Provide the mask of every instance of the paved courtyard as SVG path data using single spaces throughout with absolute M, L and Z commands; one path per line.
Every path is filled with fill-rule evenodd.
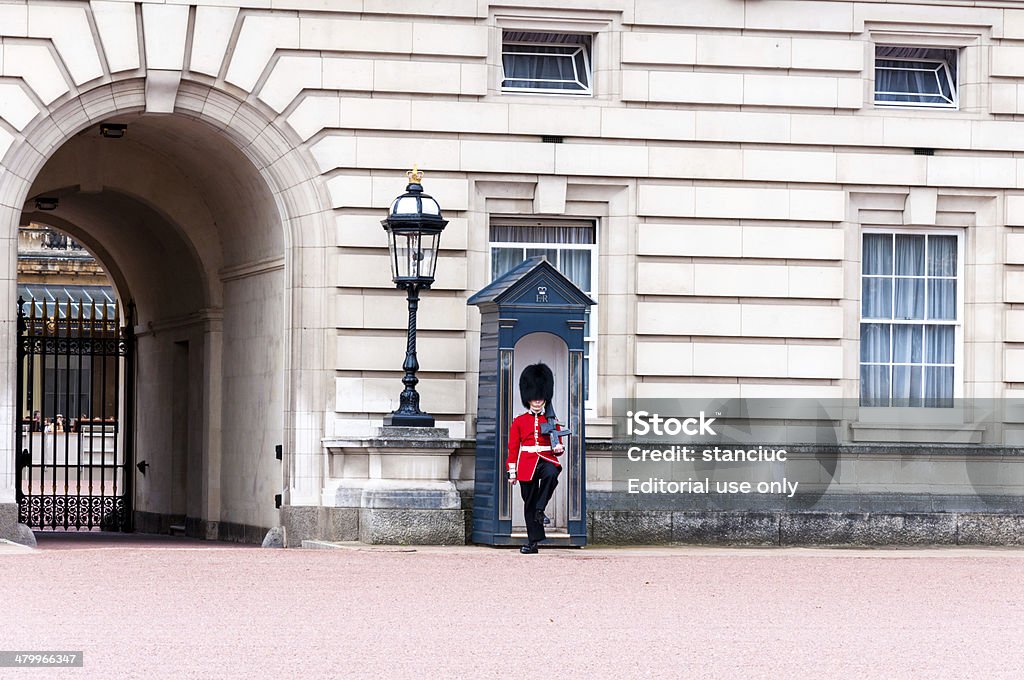
M 48 536 L 34 552 L 0 545 L 0 600 L 3 604 L 0 650 L 84 650 L 84 669 L 0 671 L 0 677 L 206 678 L 210 677 L 337 678 L 1021 678 L 1024 670 L 1024 550 L 904 550 L 704 549 L 696 548 L 547 550 L 536 556 L 488 548 L 345 548 L 333 550 L 273 550 L 172 538 Z

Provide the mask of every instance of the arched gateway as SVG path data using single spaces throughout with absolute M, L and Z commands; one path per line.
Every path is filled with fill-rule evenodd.
M 122 301 L 135 306 L 136 366 L 128 394 L 135 393 L 133 446 L 137 460 L 148 463 L 146 475 L 134 475 L 134 519 L 139 528 L 158 528 L 184 521 L 189 533 L 203 537 L 259 540 L 266 528 L 281 524 L 277 505 L 302 506 L 319 504 L 322 424 L 331 378 L 323 372 L 324 211 L 328 209 L 314 164 L 273 111 L 207 84 L 175 79 L 169 95 L 164 75 L 101 80 L 39 112 L 9 145 L 0 167 L 0 225 L 7 242 L 8 301 L 0 306 L 4 403 L 16 404 L 16 247 L 18 225 L 38 221 L 64 230 L 97 254 L 110 274 Z M 14 436 L 0 440 L 0 506 L 8 523 L 15 508 L 16 456 L 22 448 L 22 405 L 3 409 L 0 420 Z M 128 125 L 121 138 L 101 135 L 101 124 Z M 57 198 L 56 208 L 39 201 L 40 197 Z

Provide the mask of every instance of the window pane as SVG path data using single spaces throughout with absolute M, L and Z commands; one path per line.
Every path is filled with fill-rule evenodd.
M 393 274 L 396 278 L 409 276 L 409 266 L 412 261 L 411 255 L 413 251 L 411 235 L 392 232 L 390 233 L 394 239 L 394 257 Z
M 878 324 L 862 323 L 860 343 L 861 348 L 860 357 L 861 362 L 890 362 L 890 342 L 891 324 Z
M 864 274 L 870 274 L 893 275 L 892 256 L 893 238 L 892 234 L 864 234 L 863 242 L 862 267 Z
M 526 249 L 526 259 L 539 256 L 544 257 L 547 261 L 553 265 L 557 265 L 558 262 L 557 257 L 558 251 L 555 249 Z
M 955 236 L 929 236 L 928 241 L 928 276 L 947 276 L 952 277 L 957 275 L 957 240 Z
M 875 102 L 882 104 L 888 103 L 908 105 L 955 107 L 958 50 L 899 46 L 877 46 L 875 65 Z
M 940 326 L 930 325 L 925 328 L 925 349 L 924 362 L 934 364 L 954 364 L 954 357 L 955 328 L 951 326 Z
M 860 405 L 865 406 L 889 406 L 890 381 L 890 366 L 861 366 L 860 393 Z
M 591 252 L 587 250 L 562 250 L 561 255 L 561 261 L 559 265 L 559 270 L 578 287 L 585 292 L 591 291 Z
M 953 407 L 954 371 L 953 367 L 925 367 L 925 406 L 934 407 Z
M 922 375 L 922 368 L 918 366 L 893 366 L 893 376 L 892 405 L 897 407 L 918 406 L 923 406 Z
M 925 284 L 924 279 L 896 278 L 894 318 L 903 320 L 924 319 L 924 298 Z
M 422 234 L 420 241 L 421 252 L 419 256 L 420 258 L 417 264 L 418 275 L 429 278 L 434 278 L 436 269 L 435 248 L 435 243 L 440 234 Z
M 928 319 L 956 320 L 956 280 L 928 280 Z
M 936 62 L 910 62 L 887 60 L 878 60 L 876 64 L 876 99 L 880 101 L 904 101 L 910 103 L 923 103 L 946 104 L 952 101 L 951 86 L 942 63 Z
M 923 354 L 923 327 L 918 325 L 894 325 L 893 336 L 893 363 L 921 363 Z
M 899 234 L 895 235 L 895 275 L 914 276 L 923 276 L 925 272 L 924 260 L 925 250 L 925 236 Z
M 524 261 L 523 253 L 523 249 L 519 248 L 492 248 L 491 262 L 492 280 L 497 278 L 511 270 L 517 265 Z
M 575 63 L 577 71 L 577 77 L 584 87 L 589 87 L 589 79 L 588 68 L 585 54 L 583 50 L 578 50 L 575 56 Z
M 866 318 L 892 319 L 892 278 L 864 278 L 862 282 L 862 316 Z

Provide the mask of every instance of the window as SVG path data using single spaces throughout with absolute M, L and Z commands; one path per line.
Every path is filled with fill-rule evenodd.
M 953 403 L 958 350 L 960 252 L 958 235 L 950 233 L 863 233 L 860 350 L 860 405 L 867 406 L 951 407 Z
M 517 31 L 503 31 L 502 51 L 503 77 L 501 88 L 507 91 L 521 91 L 584 95 L 591 94 L 591 37 L 586 35 Z
M 958 50 L 947 49 L 889 46 L 876 46 L 875 63 L 875 104 L 879 106 L 898 106 L 948 108 L 958 108 L 957 67 Z
M 491 281 L 530 257 L 543 256 L 565 276 L 593 299 L 597 301 L 597 257 L 596 228 L 593 222 L 492 220 L 489 241 Z M 597 306 L 592 306 L 584 331 L 585 348 L 584 365 L 587 378 L 584 397 L 586 410 L 593 410 L 593 391 L 590 386 L 596 383 Z

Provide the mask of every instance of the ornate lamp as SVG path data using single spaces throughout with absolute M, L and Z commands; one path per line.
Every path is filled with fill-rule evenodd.
M 419 368 L 416 353 L 416 319 L 420 290 L 429 288 L 434 279 L 441 233 L 448 222 L 442 217 L 440 207 L 432 197 L 423 193 L 421 182 L 423 174 L 415 167 L 407 174 L 409 181 L 405 193 L 396 198 L 390 207 L 388 217 L 380 222 L 388 235 L 393 281 L 399 289 L 407 291 L 408 314 L 407 350 L 403 368 L 405 375 L 402 380 L 405 387 L 400 396 L 400 407 L 384 418 L 385 425 L 412 427 L 433 427 L 435 423 L 433 416 L 420 410 L 416 373 Z

